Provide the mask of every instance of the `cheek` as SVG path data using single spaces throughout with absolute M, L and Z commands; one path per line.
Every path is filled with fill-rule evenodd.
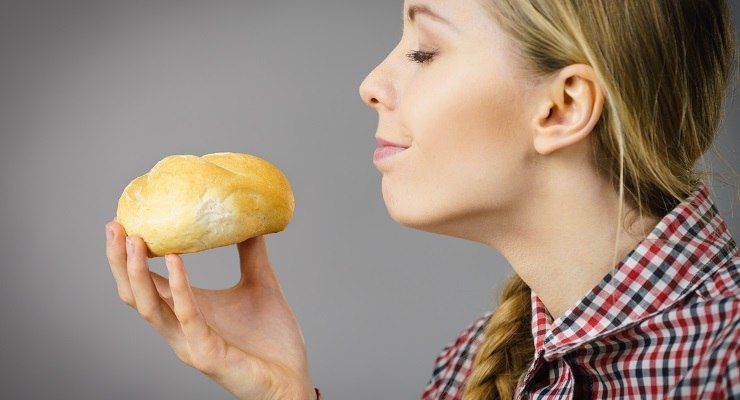
M 408 171 L 417 192 L 426 193 L 428 198 L 436 197 L 440 204 L 456 204 L 461 207 L 471 207 L 475 205 L 460 202 L 490 203 L 492 198 L 504 198 L 507 190 L 521 177 L 526 146 L 521 93 L 516 83 L 506 78 L 512 76 L 505 69 L 489 60 L 479 60 L 465 63 L 460 61 L 454 66 L 450 62 L 435 69 L 431 63 L 428 70 L 421 71 L 404 96 L 401 112 L 402 121 L 415 147 Z M 480 65 L 490 65 L 486 69 Z

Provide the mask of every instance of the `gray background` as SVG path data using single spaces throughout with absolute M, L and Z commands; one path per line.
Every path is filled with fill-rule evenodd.
M 0 398 L 128 399 L 229 399 L 228 392 L 180 362 L 162 338 L 133 310 L 118 299 L 104 250 L 104 224 L 114 216 L 117 199 L 125 185 L 166 155 L 236 151 L 254 154 L 270 160 L 289 176 L 296 200 L 295 215 L 285 231 L 267 237 L 271 260 L 304 331 L 313 378 L 329 399 L 417 399 L 431 374 L 434 357 L 466 325 L 496 304 L 498 286 L 512 271 L 502 256 L 482 245 L 398 226 L 388 215 L 380 191 L 381 176 L 371 162 L 378 115 L 361 102 L 357 87 L 400 39 L 402 1 L 323 0 L 219 1 L 21 1 L 0 2 L 0 366 Z M 230 287 L 238 278 L 238 257 L 234 246 L 184 256 L 195 285 L 213 288 Z M 708 153 L 708 167 L 726 178 L 712 182 L 718 205 L 732 232 L 738 232 L 740 220 L 732 211 L 737 190 L 727 164 Z M 737 170 L 738 117 L 732 97 L 717 143 L 723 157 Z M 162 259 L 155 259 L 151 269 L 166 275 Z

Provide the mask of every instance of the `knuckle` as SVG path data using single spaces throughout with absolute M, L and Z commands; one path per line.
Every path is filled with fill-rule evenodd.
M 172 347 L 173 350 L 178 359 L 183 363 L 191 367 L 193 367 L 193 365 L 189 355 L 187 351 L 182 351 L 184 350 L 176 347 Z
M 193 351 L 193 362 L 196 366 L 196 368 L 207 374 L 212 375 L 216 373 L 220 364 L 220 356 L 221 350 L 217 344 L 213 341 L 209 340 L 202 344 L 197 350 Z
M 192 361 L 193 367 L 207 374 L 212 374 L 215 370 L 214 363 L 210 360 L 206 358 L 201 355 L 194 355 Z
M 156 322 L 156 314 L 152 309 L 148 308 L 141 308 L 143 309 L 139 309 L 139 313 L 142 318 L 147 321 L 147 322 L 152 323 Z
M 187 325 L 191 324 L 194 320 L 194 314 L 190 312 L 186 312 L 180 311 L 178 312 L 176 309 L 176 316 L 177 318 L 182 324 Z
M 125 303 L 130 306 L 134 306 L 135 305 L 133 297 L 129 294 L 125 292 L 119 292 L 119 298 Z
M 109 259 L 110 260 L 117 261 L 122 258 L 126 259 L 125 258 L 125 252 L 121 252 L 120 246 L 118 246 L 116 242 L 111 242 L 106 245 L 106 254 Z
M 170 285 L 172 291 L 187 293 L 187 286 L 184 281 L 179 280 L 175 280 L 175 282 L 171 282 Z

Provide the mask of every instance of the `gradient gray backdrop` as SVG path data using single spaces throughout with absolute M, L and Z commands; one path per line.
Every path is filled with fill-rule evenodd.
M 293 220 L 283 232 L 266 236 L 271 259 L 304 332 L 313 377 L 328 399 L 415 399 L 431 375 L 434 357 L 464 327 L 495 304 L 500 282 L 513 271 L 501 256 L 484 245 L 404 228 L 389 217 L 380 192 L 381 176 L 372 163 L 377 114 L 362 103 L 357 90 L 364 77 L 386 56 L 400 38 L 402 1 L 325 0 L 217 1 L 52 1 L 24 0 L 0 2 L 0 347 L 0 398 L 18 399 L 229 399 L 229 394 L 200 373 L 180 363 L 163 339 L 133 310 L 119 300 L 105 254 L 104 224 L 114 217 L 118 197 L 127 183 L 167 155 L 236 151 L 262 156 L 281 168 L 290 179 L 297 203 Z M 238 257 L 234 245 L 184 257 L 195 285 L 213 288 L 228 287 L 238 280 Z M 730 212 L 738 190 L 728 165 L 709 154 L 708 165 L 726 178 L 712 182 L 719 208 L 733 232 L 738 232 L 740 219 Z M 730 101 L 716 147 L 737 171 L 738 109 Z M 152 261 L 153 270 L 166 275 L 162 258 Z

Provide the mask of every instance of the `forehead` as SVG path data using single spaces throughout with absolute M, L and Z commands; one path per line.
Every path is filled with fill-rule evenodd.
M 462 31 L 474 31 L 491 33 L 495 28 L 493 26 L 493 21 L 487 9 L 486 3 L 494 0 L 405 0 L 402 12 L 402 16 L 405 25 L 411 22 L 408 19 L 410 9 L 430 10 L 432 13 L 440 15 L 443 18 L 448 20 Z M 433 18 L 428 16 L 425 12 L 421 11 L 416 13 L 416 21 L 423 18 Z

